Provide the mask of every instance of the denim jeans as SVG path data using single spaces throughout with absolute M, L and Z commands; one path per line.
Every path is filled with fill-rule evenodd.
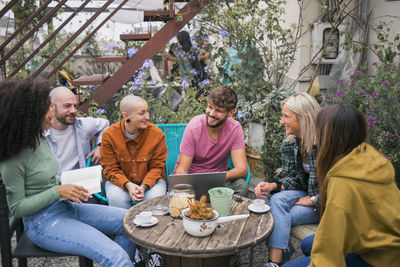
M 306 257 L 304 257 L 287 263 L 282 267 L 306 267 L 310 264 L 311 260 L 311 250 L 315 235 L 312 235 L 307 237 L 303 240 L 301 244 L 301 248 L 303 253 Z M 346 256 L 345 260 L 346 262 L 346 266 L 353 267 L 370 267 L 372 266 L 367 263 L 358 255 L 350 253 Z
M 319 213 L 312 207 L 298 205 L 294 205 L 299 198 L 309 195 L 306 192 L 297 190 L 285 190 L 272 195 L 270 201 L 271 213 L 274 219 L 274 228 L 269 238 L 268 245 L 269 246 L 283 250 L 288 249 L 288 244 L 290 236 L 291 227 L 295 225 L 314 223 L 319 222 Z
M 122 227 L 122 220 L 127 210 L 108 206 L 93 204 L 79 204 L 68 200 L 62 201 L 57 200 L 45 208 L 33 214 L 23 217 L 24 226 L 27 234 L 35 244 L 44 249 L 55 252 L 75 254 L 85 256 L 95 261 L 102 266 L 134 266 L 132 262 L 136 246 L 123 232 Z M 115 242 L 104 234 L 115 234 Z
M 119 208 L 130 209 L 132 200 L 128 192 L 108 181 L 106 181 L 105 188 L 107 197 L 110 206 L 119 207 Z M 145 192 L 144 196 L 144 200 L 153 198 L 167 194 L 166 193 L 166 182 L 162 179 L 158 179 L 157 183 L 149 190 Z

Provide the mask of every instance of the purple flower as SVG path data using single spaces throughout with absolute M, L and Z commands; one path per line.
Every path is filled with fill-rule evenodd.
M 136 48 L 132 47 L 127 50 L 127 54 L 129 58 L 133 57 L 137 52 L 138 50 Z
M 372 63 L 372 65 L 377 65 L 379 63 L 375 61 L 375 62 Z
M 340 96 L 340 95 L 344 94 L 344 90 L 340 90 L 341 91 L 337 92 L 337 95 Z
M 368 99 L 366 102 L 366 105 L 369 105 L 370 103 L 370 101 Z
M 182 83 L 182 88 L 186 88 L 189 87 L 189 83 L 185 80 L 183 80 Z
M 378 121 L 377 117 L 374 117 L 372 123 L 374 124 L 378 122 Z
M 221 32 L 221 36 L 223 39 L 228 38 L 229 38 L 229 32 L 226 30 L 222 30 Z
M 354 76 L 356 75 L 352 74 L 351 73 L 350 78 L 354 78 Z
M 385 70 L 388 70 L 393 67 L 393 63 L 391 63 L 387 68 L 386 66 Z
M 110 51 L 116 48 L 118 46 L 116 44 L 110 43 L 108 44 L 107 45 L 107 50 Z
M 397 55 L 400 55 L 400 52 L 398 52 Z
M 134 84 L 136 85 L 140 85 L 143 81 L 140 77 L 136 77 L 134 80 Z
M 152 64 L 150 63 L 152 63 L 150 59 L 146 59 L 143 64 L 143 68 L 151 68 Z
M 362 94 L 365 92 L 365 91 L 361 89 L 360 91 L 359 89 L 359 93 Z
M 398 142 L 400 142 L 400 135 L 398 138 Z
M 397 110 L 397 107 L 395 106 L 392 107 L 394 108 L 392 109 Z
M 374 98 L 378 98 L 378 96 L 374 91 L 372 95 Z
M 389 85 L 389 82 L 385 81 L 381 82 L 381 85 Z
M 247 114 L 243 113 L 243 121 L 247 120 L 246 115 Z
M 372 113 L 374 110 L 375 112 L 375 108 L 371 108 Z
M 367 115 L 369 115 L 371 113 L 368 111 L 366 111 Z
M 209 84 L 209 79 L 204 79 L 206 80 L 201 81 L 202 86 L 205 86 Z
M 101 114 L 107 113 L 105 112 L 107 111 L 101 108 L 99 108 L 96 112 L 96 113 Z
M 385 132 L 384 136 L 387 137 L 388 136 L 388 132 Z
M 132 91 L 137 89 L 137 86 L 132 86 L 128 89 L 132 90 Z
M 344 81 L 342 80 L 338 80 L 338 83 L 342 83 Z
M 384 135 L 383 134 L 382 130 L 380 133 L 380 136 Z
M 349 84 L 350 85 L 354 85 L 356 83 L 354 81 L 350 81 Z
M 325 97 L 325 99 L 329 99 L 329 95 L 327 94 L 323 97 Z

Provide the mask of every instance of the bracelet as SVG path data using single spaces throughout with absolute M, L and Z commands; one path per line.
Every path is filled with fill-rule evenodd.
M 281 191 L 282 182 L 277 179 L 274 179 L 272 182 L 277 184 L 277 188 L 270 192 L 272 194 L 277 193 Z

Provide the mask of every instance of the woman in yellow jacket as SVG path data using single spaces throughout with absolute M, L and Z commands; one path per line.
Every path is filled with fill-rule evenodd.
M 317 159 L 317 176 L 320 187 L 321 205 L 321 220 L 315 236 L 304 239 L 301 247 L 307 256 L 312 245 L 311 256 L 288 263 L 284 267 L 309 266 L 313 267 L 370 266 L 381 267 L 400 266 L 400 191 L 394 182 L 394 168 L 387 158 L 370 145 L 364 142 L 367 135 L 366 121 L 362 114 L 353 106 L 346 104 L 336 104 L 324 108 L 317 116 L 317 143 L 319 153 Z

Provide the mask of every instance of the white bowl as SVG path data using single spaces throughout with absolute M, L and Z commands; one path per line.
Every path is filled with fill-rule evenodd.
M 214 215 L 215 214 L 213 219 L 207 220 L 198 220 L 192 219 L 188 217 L 186 215 L 189 210 L 189 208 L 187 208 L 182 211 L 183 224 L 185 231 L 189 234 L 193 236 L 199 237 L 203 237 L 211 235 L 215 230 L 217 225 L 217 220 L 219 216 L 219 215 L 217 211 L 213 210 Z

